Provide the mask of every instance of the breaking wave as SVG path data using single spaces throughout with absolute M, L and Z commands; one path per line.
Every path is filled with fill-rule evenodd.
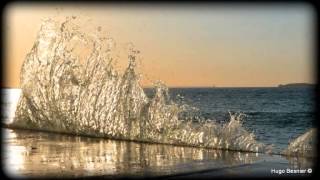
M 71 17 L 60 23 L 51 19 L 45 20 L 42 25 L 32 49 L 25 59 L 21 72 L 21 82 L 22 94 L 19 101 L 12 126 L 51 131 L 110 138 L 132 140 L 144 142 L 160 143 L 242 151 L 263 152 L 270 151 L 271 147 L 257 141 L 254 134 L 247 131 L 242 125 L 244 114 L 239 113 L 235 114 L 230 113 L 230 120 L 223 124 L 201 119 L 196 122 L 187 118 L 182 119 L 179 115 L 190 111 L 190 106 L 173 102 L 169 97 L 168 88 L 160 81 L 155 83 L 153 98 L 148 98 L 139 82 L 139 76 L 136 70 L 136 59 L 139 52 L 133 46 L 129 47 L 128 56 L 129 65 L 123 73 L 114 68 L 114 49 L 115 43 L 113 39 L 102 35 L 100 26 L 94 33 L 87 33 L 75 22 L 76 17 Z

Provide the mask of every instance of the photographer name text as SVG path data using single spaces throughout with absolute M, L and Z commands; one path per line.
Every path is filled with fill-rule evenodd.
M 271 169 L 271 174 L 280 174 L 278 175 L 285 174 L 308 174 L 312 173 L 312 169 L 311 168 L 307 169 L 292 169 L 286 168 L 288 169 Z

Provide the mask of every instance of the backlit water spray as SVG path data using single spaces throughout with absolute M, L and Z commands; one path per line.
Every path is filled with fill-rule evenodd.
M 129 48 L 128 57 L 129 65 L 122 74 L 113 67 L 114 55 L 114 48 L 115 42 L 111 38 L 103 36 L 99 28 L 93 33 L 86 33 L 75 22 L 76 17 L 71 17 L 60 23 L 50 19 L 43 22 L 31 52 L 27 55 L 21 70 L 21 84 L 22 94 L 19 101 L 12 126 L 17 127 L 100 137 L 158 143 L 244 151 L 261 152 L 270 151 L 270 147 L 256 141 L 255 135 L 247 131 L 242 125 L 243 114 L 230 114 L 230 120 L 224 124 L 215 123 L 210 121 L 193 122 L 187 118 L 183 119 L 178 114 L 188 111 L 188 106 L 175 103 L 170 99 L 168 89 L 163 83 L 157 82 L 154 87 L 155 93 L 152 98 L 148 98 L 139 83 L 139 77 L 136 71 L 136 59 L 139 52 L 133 46 Z

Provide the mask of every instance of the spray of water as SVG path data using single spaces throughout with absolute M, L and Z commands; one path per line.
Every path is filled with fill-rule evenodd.
M 316 144 L 316 137 L 317 133 L 315 128 L 312 128 L 309 130 L 289 143 L 289 146 L 283 152 L 283 154 L 290 156 L 299 156 L 312 157 L 316 156 L 316 152 L 315 148 Z
M 113 54 L 114 43 L 113 39 L 104 36 L 100 33 L 100 27 L 95 33 L 86 33 L 75 23 L 74 18 L 68 18 L 61 23 L 50 19 L 43 22 L 37 38 L 31 51 L 25 59 L 21 72 L 21 84 L 22 92 L 12 125 L 27 128 L 101 137 L 131 140 L 146 142 L 161 143 L 243 151 L 265 152 L 268 147 L 256 141 L 254 134 L 245 130 L 242 125 L 243 114 L 230 114 L 230 121 L 225 124 L 203 121 L 196 123 L 186 119 L 179 119 L 179 113 L 186 111 L 186 106 L 177 104 L 170 99 L 167 86 L 160 82 L 155 83 L 155 94 L 153 98 L 148 98 L 139 83 L 139 77 L 136 72 L 136 57 L 139 52 L 130 46 L 128 54 L 129 65 L 122 74 L 114 68 L 113 63 L 114 59 Z

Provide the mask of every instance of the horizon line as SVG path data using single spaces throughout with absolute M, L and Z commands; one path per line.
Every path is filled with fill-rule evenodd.
M 277 88 L 281 85 L 287 85 L 285 84 L 277 84 L 279 85 L 269 86 L 166 86 L 169 88 L 213 88 L 211 89 L 220 88 Z M 16 87 L 2 86 L 1 89 L 21 89 L 20 87 Z M 155 88 L 155 86 L 140 86 L 143 88 Z M 318 83 L 302 83 L 305 84 L 311 85 L 315 85 Z M 297 84 L 295 83 L 286 83 L 289 84 Z

